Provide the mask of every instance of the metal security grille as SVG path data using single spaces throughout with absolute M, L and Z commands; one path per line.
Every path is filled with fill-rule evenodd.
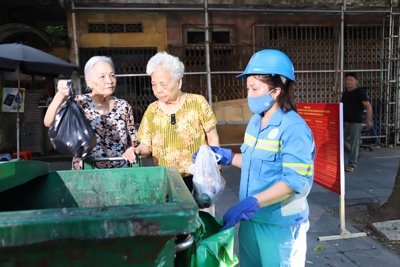
M 286 53 L 293 62 L 296 73 L 296 102 L 339 102 L 341 95 L 340 83 L 341 73 L 339 72 L 341 55 L 340 46 L 340 28 L 335 26 L 292 26 L 270 25 L 254 25 L 254 46 L 256 51 L 268 48 L 278 49 Z M 386 136 L 385 122 L 388 118 L 393 124 L 394 120 L 381 103 L 385 102 L 382 98 L 385 93 L 382 87 L 382 77 L 385 71 L 383 67 L 383 54 L 385 49 L 384 27 L 380 25 L 367 25 L 363 26 L 346 26 L 344 32 L 344 48 L 343 52 L 344 58 L 344 72 L 357 72 L 360 86 L 364 87 L 371 101 L 376 131 L 378 136 Z M 394 100 L 395 95 L 391 94 L 390 99 Z
M 337 45 L 338 41 L 339 28 L 328 26 L 287 26 L 265 25 L 254 25 L 254 39 L 255 52 L 260 50 L 269 48 L 281 50 L 289 56 L 293 62 L 296 73 L 296 101 L 301 102 L 337 102 L 340 94 L 337 82 L 337 65 L 339 53 Z
M 383 74 L 385 73 L 385 69 L 383 66 L 384 50 L 387 46 L 383 37 L 385 27 L 380 26 L 349 26 L 345 27 L 344 36 L 344 69 L 347 70 L 356 72 L 358 76 L 359 86 L 364 88 L 370 100 L 373 110 L 373 114 L 374 126 L 376 130 L 376 134 L 380 136 L 386 136 L 386 129 L 384 121 L 388 118 L 388 114 L 385 110 L 383 103 L 384 103 L 383 97 L 385 89 L 383 87 Z M 371 132 L 366 132 L 364 136 L 371 136 Z
M 244 79 L 237 79 L 236 75 L 243 71 L 249 60 L 252 54 L 252 50 L 250 46 L 240 45 L 222 45 L 214 44 L 210 46 L 210 66 L 212 78 L 211 80 L 212 88 L 212 102 L 243 98 L 247 96 Z M 185 65 L 185 73 L 184 82 L 182 90 L 187 92 L 200 94 L 208 98 L 206 72 L 206 62 L 204 45 L 171 45 L 168 50 L 172 55 L 177 56 Z
M 152 92 L 150 78 L 146 74 L 146 65 L 150 58 L 157 52 L 157 48 L 124 48 L 92 49 L 80 48 L 80 66 L 85 66 L 85 63 L 93 56 L 97 55 L 108 56 L 112 58 L 115 68 L 117 79 L 117 87 L 114 95 L 129 102 L 132 107 L 135 121 L 135 123 L 140 123 L 142 116 L 150 103 L 156 100 Z M 81 83 L 85 84 L 84 80 L 82 79 Z

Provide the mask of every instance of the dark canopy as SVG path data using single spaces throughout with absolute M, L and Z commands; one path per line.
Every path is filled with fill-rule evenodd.
M 73 65 L 50 54 L 26 45 L 15 43 L 10 44 L 0 44 L 0 70 L 14 72 L 19 67 L 21 72 L 25 74 L 57 77 L 60 74 L 71 75 L 73 71 L 77 69 L 77 66 Z

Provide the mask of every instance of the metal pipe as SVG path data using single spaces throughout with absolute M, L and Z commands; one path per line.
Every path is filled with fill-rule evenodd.
M 79 65 L 79 53 L 77 37 L 76 18 L 75 10 L 75 6 L 73 0 L 71 0 L 71 8 L 72 32 L 73 36 L 72 39 L 72 43 L 74 54 L 75 60 L 75 65 Z M 70 78 L 75 81 L 75 82 L 78 86 L 78 93 L 81 93 L 82 91 L 82 86 L 77 71 L 76 71 L 74 72 L 73 72 Z
M 194 236 L 190 234 L 185 240 L 178 244 L 175 244 L 175 252 L 179 252 L 187 249 L 193 244 L 194 240 Z M 206 1 L 208 0 L 204 0 Z
M 395 76 L 396 81 L 395 88 L 395 101 L 396 101 L 395 105 L 396 109 L 395 116 L 395 134 L 394 139 L 395 137 L 394 143 L 394 147 L 396 147 L 398 141 L 399 135 L 398 128 L 399 130 L 399 120 L 398 122 L 399 117 L 399 113 L 398 109 L 399 105 L 399 74 L 400 62 L 399 58 L 400 50 L 400 30 L 398 26 L 397 29 L 397 41 L 396 58 L 396 62 L 397 64 Z M 400 25 L 400 16 L 399 12 L 395 12 L 398 14 L 392 14 L 398 16 L 399 21 L 398 25 Z M 394 16 L 393 19 L 394 21 Z
M 386 15 L 383 19 L 382 24 L 382 33 L 381 40 L 382 38 L 381 47 L 381 62 L 380 81 L 380 85 L 379 106 L 379 113 L 378 115 L 380 128 L 379 131 L 381 134 L 383 122 L 382 116 L 383 112 L 382 106 L 383 108 L 382 98 L 383 100 L 385 86 L 384 85 L 384 77 L 386 77 L 385 73 L 388 70 L 383 68 L 387 67 L 385 65 L 385 45 L 386 25 Z
M 352 70 L 343 69 L 343 73 L 348 72 L 375 72 L 382 71 L 382 69 L 350 69 Z M 295 73 L 329 73 L 338 72 L 335 70 L 306 70 L 302 71 L 295 71 Z
M 385 143 L 386 147 L 389 143 L 390 134 L 390 129 L 391 125 L 389 125 L 390 104 L 390 97 L 391 81 L 392 63 L 391 58 L 393 47 L 392 39 L 393 33 L 393 22 L 392 7 L 392 3 L 389 15 L 389 28 L 388 43 L 387 64 L 386 87 L 385 100 L 386 118 L 385 116 L 386 135 L 389 137 L 385 139 Z M 393 140 L 395 146 L 396 140 Z
M 344 76 L 343 78 L 344 60 L 344 15 L 346 7 L 346 0 L 343 0 L 343 4 L 341 14 L 341 21 L 340 40 L 340 92 L 343 93 L 343 82 Z
M 20 96 L 20 78 L 21 74 L 20 65 L 18 68 L 18 89 L 16 97 L 17 103 L 17 117 L 16 122 L 17 140 L 17 159 L 19 159 L 20 155 L 20 122 L 19 113 L 21 101 Z
M 210 107 L 212 108 L 212 96 L 211 77 L 210 60 L 210 56 L 209 37 L 209 32 L 208 13 L 208 0 L 204 0 L 204 7 L 205 23 L 204 28 L 205 26 L 205 41 L 206 61 L 207 81 L 207 85 L 208 99 Z
M 334 79 L 335 77 L 334 86 L 334 90 L 336 94 L 338 87 L 338 82 L 341 82 L 339 81 L 338 80 L 338 75 L 340 75 L 339 71 L 341 59 L 341 46 L 339 42 L 337 49 L 337 53 L 336 60 L 337 58 L 335 73 Z M 338 103 L 340 100 L 340 94 L 338 94 L 337 99 Z M 342 90 L 340 87 L 340 92 L 342 92 Z M 341 80 L 341 75 L 340 78 Z M 340 36 L 339 38 L 341 38 Z
M 258 12 L 284 13 L 340 13 L 342 10 L 329 9 L 325 10 L 319 9 L 273 9 L 265 8 L 267 9 L 251 8 L 208 8 L 208 11 L 217 11 L 230 12 L 235 11 Z M 93 10 L 116 11 L 127 11 L 131 10 L 138 11 L 202 11 L 205 9 L 198 7 L 191 8 L 169 7 L 170 8 L 162 7 L 75 7 L 75 10 Z M 362 10 L 353 9 L 350 11 L 347 13 L 386 13 L 391 11 L 383 8 L 378 8 L 380 9 Z
M 122 157 L 105 157 L 101 158 L 93 158 L 94 163 L 95 162 L 108 161 L 124 161 L 126 160 Z M 140 158 L 140 155 L 136 155 L 139 156 Z
M 297 73 L 301 73 L 305 74 L 310 73 L 332 73 L 339 72 L 336 70 L 298 70 L 294 72 Z M 387 69 L 373 69 L 361 70 L 355 69 L 349 70 L 345 69 L 347 70 L 343 70 L 343 72 L 348 72 L 352 71 L 357 72 L 374 72 L 387 71 Z M 238 71 L 210 71 L 210 75 L 217 74 L 239 74 L 243 72 Z M 117 74 L 114 76 L 119 77 L 139 77 L 150 76 L 147 74 Z M 209 73 L 207 72 L 185 72 L 184 75 L 206 75 Z
M 119 77 L 139 77 L 150 76 L 147 74 L 117 74 L 114 76 Z
M 253 50 L 253 55 L 256 51 L 255 50 L 256 47 L 255 42 L 255 26 L 252 27 L 252 31 L 253 37 L 252 35 L 253 39 L 253 48 L 252 46 Z
M 340 185 L 341 189 L 340 196 L 340 235 L 347 233 L 345 222 L 345 186 L 344 165 L 342 161 L 340 167 Z M 340 44 L 340 75 L 341 79 L 340 84 L 341 93 L 343 93 L 343 79 L 344 57 L 344 15 L 346 8 L 346 0 L 343 0 L 343 4 L 341 12 L 341 21 Z M 344 142 L 342 133 L 340 133 L 340 137 L 341 141 L 340 144 L 341 162 L 343 159 L 342 155 L 343 147 L 343 142 Z M 340 122 L 342 122 L 344 118 L 340 118 Z M 344 115 L 340 111 L 340 116 Z
M 78 47 L 77 41 L 76 30 L 76 21 L 75 10 L 75 6 L 73 0 L 71 0 L 71 13 L 72 19 L 73 37 L 73 42 L 75 58 L 75 64 L 78 65 L 79 65 Z

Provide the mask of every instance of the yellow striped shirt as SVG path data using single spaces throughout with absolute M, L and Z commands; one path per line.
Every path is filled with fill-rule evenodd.
M 148 146 L 152 151 L 154 165 L 167 166 L 176 166 L 182 175 L 187 175 L 189 166 L 192 164 L 192 156 L 198 149 L 201 145 L 206 144 L 206 133 L 215 128 L 217 121 L 215 116 L 210 106 L 204 97 L 200 95 L 187 93 L 185 101 L 183 105 L 175 114 L 176 124 L 171 124 L 171 114 L 164 113 L 160 107 L 157 101 L 149 105 L 142 119 L 137 135 L 137 139 L 144 145 Z

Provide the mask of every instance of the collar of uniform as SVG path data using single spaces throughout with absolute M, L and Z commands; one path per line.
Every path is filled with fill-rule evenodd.
M 267 124 L 264 128 L 267 126 L 276 126 L 280 125 L 284 114 L 280 107 L 274 113 Z M 262 117 L 261 114 L 258 114 L 256 121 L 256 124 L 260 125 Z

